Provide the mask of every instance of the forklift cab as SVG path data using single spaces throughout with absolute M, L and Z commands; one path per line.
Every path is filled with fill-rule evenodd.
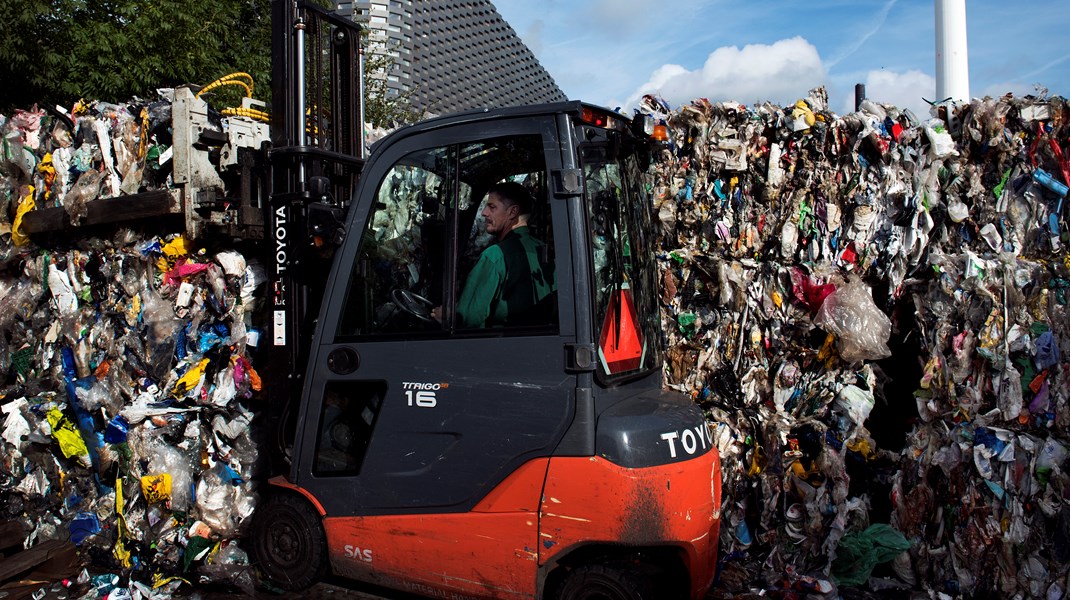
M 264 499 L 254 520 L 253 553 L 261 568 L 281 586 L 299 590 L 328 573 L 435 597 L 462 598 L 584 598 L 593 590 L 607 598 L 700 598 L 713 579 L 719 523 L 720 477 L 718 457 L 701 411 L 684 396 L 661 389 L 662 352 L 651 202 L 642 178 L 650 156 L 650 142 L 629 120 L 604 110 L 573 102 L 465 113 L 431 120 L 397 131 L 377 144 L 363 171 L 349 211 L 345 239 L 336 252 L 309 355 L 288 477 L 274 478 L 275 492 Z M 494 240 L 486 234 L 481 215 L 490 187 L 505 181 L 521 184 L 534 199 L 528 226 L 551 291 L 536 314 L 473 327 L 458 317 L 458 300 L 467 285 L 486 285 L 468 273 Z

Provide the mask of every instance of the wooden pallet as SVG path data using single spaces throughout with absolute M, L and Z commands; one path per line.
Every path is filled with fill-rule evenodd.
M 23 524 L 17 521 L 0 522 L 0 552 L 4 557 L 0 559 L 0 592 L 4 593 L 4 600 L 19 600 L 32 597 L 34 593 L 43 588 L 47 589 L 57 583 L 77 577 L 83 566 L 75 546 L 68 541 L 58 540 L 47 540 L 28 549 L 22 548 L 26 533 Z

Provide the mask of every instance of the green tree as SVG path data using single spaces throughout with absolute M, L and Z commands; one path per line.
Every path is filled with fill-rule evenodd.
M 271 47 L 271 0 L 4 0 L 0 0 L 0 22 L 5 23 L 0 49 L 0 113 L 42 102 L 67 105 L 80 98 L 124 103 L 135 96 L 154 100 L 156 88 L 191 84 L 204 85 L 231 72 L 245 72 L 254 76 L 256 98 L 270 99 Z M 410 94 L 390 95 L 384 75 L 394 67 L 394 56 L 389 46 L 370 37 L 365 28 L 366 119 L 378 127 L 389 127 L 418 119 L 409 102 Z M 232 87 L 213 92 L 213 105 L 232 106 L 242 91 Z
M 68 101 L 80 97 L 123 102 L 134 96 L 151 97 L 156 88 L 187 84 L 204 84 L 233 71 L 250 72 L 258 84 L 257 97 L 269 96 L 270 50 L 270 0 L 152 0 L 0 0 L 0 18 L 12 25 L 0 40 L 0 79 L 6 83 L 0 91 L 0 108 L 23 106 L 39 101 Z
M 365 104 L 365 120 L 374 126 L 387 128 L 412 123 L 419 119 L 421 115 L 412 107 L 411 100 L 416 89 L 410 89 L 400 94 L 392 94 L 388 86 L 387 75 L 394 69 L 396 62 L 394 50 L 384 36 L 372 34 L 368 28 L 363 28 L 362 33 L 362 46 L 365 50 L 364 68 Z

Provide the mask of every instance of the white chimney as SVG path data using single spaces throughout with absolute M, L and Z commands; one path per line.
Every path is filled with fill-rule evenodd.
M 966 0 L 935 0 L 936 58 L 936 101 L 948 99 L 958 102 L 966 102 L 970 101 L 967 42 Z

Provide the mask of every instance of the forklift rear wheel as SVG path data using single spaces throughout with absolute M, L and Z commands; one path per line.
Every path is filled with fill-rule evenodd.
M 597 565 L 590 565 L 577 568 L 567 575 L 559 588 L 556 600 L 648 600 L 653 598 L 648 579 L 639 573 L 634 574 L 615 566 Z
M 253 526 L 252 545 L 253 554 L 265 575 L 272 581 L 289 591 L 301 590 L 311 586 L 325 575 L 328 567 L 327 545 L 320 517 L 307 501 L 290 494 L 277 494 L 270 497 L 257 508 Z

